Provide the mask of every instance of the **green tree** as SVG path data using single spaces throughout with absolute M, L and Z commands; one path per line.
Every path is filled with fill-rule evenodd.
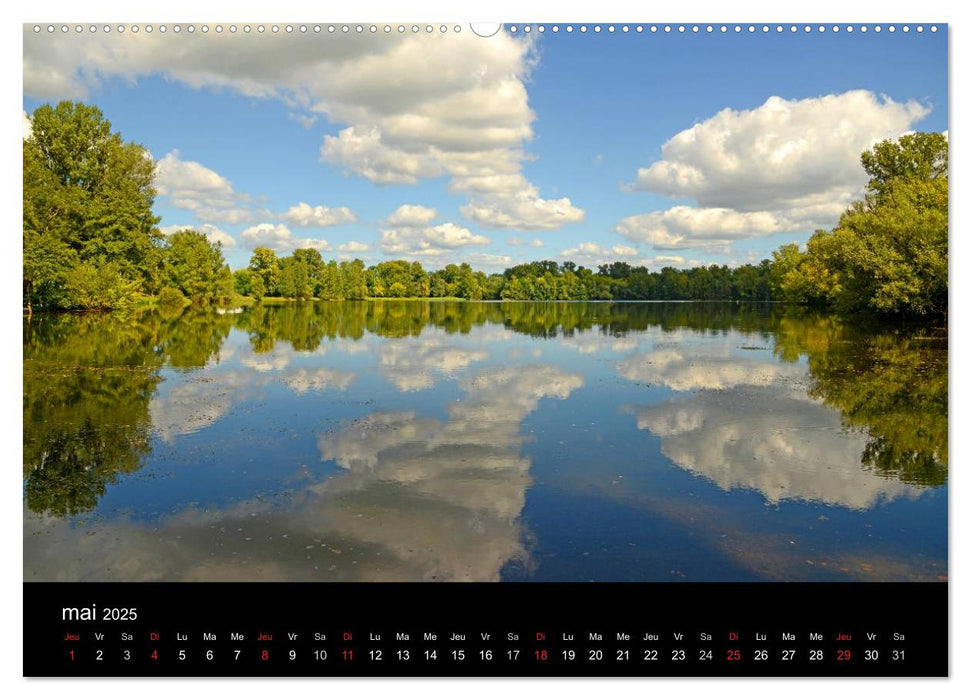
M 397 297 L 412 296 L 428 296 L 430 292 L 430 283 L 427 275 L 419 262 L 410 263 L 404 260 L 395 260 L 380 262 L 372 268 L 372 294 L 379 297 L 384 296 Z
M 309 267 L 306 261 L 293 255 L 280 259 L 277 287 L 280 296 L 302 300 L 309 299 L 313 293 Z
M 364 262 L 358 258 L 354 260 L 341 262 L 339 267 L 340 281 L 340 293 L 343 298 L 349 300 L 362 300 L 366 298 L 368 293 L 367 284 L 367 277 Z
M 250 294 L 252 298 L 258 301 L 262 299 L 266 294 L 266 289 L 262 277 L 258 275 L 254 275 L 252 278 L 250 288 Z
M 158 297 L 159 307 L 165 310 L 167 314 L 177 316 L 183 307 L 189 303 L 187 299 L 179 289 L 173 287 L 165 286 L 160 291 Z
M 227 298 L 232 291 L 232 278 L 223 258 L 220 244 L 210 242 L 206 236 L 199 232 L 186 229 L 169 235 L 163 248 L 164 269 L 163 277 L 167 285 L 179 290 L 187 297 L 198 302 L 215 302 Z
M 338 300 L 346 298 L 347 292 L 344 286 L 340 267 L 336 261 L 330 260 L 323 268 L 320 277 L 321 284 L 316 295 L 324 300 Z
M 785 300 L 809 303 L 829 303 L 844 311 L 867 311 L 914 316 L 946 313 L 948 282 L 948 208 L 947 141 L 939 134 L 911 134 L 896 140 L 884 141 L 862 155 L 863 165 L 870 177 L 866 198 L 848 208 L 833 231 L 817 231 L 808 242 L 805 256 L 785 247 L 776 253 L 772 276 L 779 291 Z
M 471 267 L 468 263 L 461 263 L 459 266 L 458 275 L 456 280 L 455 295 L 470 300 L 481 300 L 483 293 L 482 279 L 476 276 Z
M 773 253 L 773 260 L 770 277 L 770 282 L 777 299 L 797 303 L 801 303 L 808 300 L 807 282 L 801 268 L 806 256 L 799 248 L 798 244 L 792 243 L 783 245 Z
M 823 259 L 838 279 L 833 301 L 846 310 L 868 309 L 888 313 L 922 315 L 943 313 L 947 307 L 948 271 L 948 188 L 946 179 L 927 180 L 905 179 L 888 183 L 877 203 L 867 202 L 855 206 L 841 217 L 839 225 L 831 234 L 820 235 L 819 248 L 826 248 Z
M 26 306 L 78 308 L 122 303 L 138 291 L 153 293 L 158 290 L 161 265 L 158 250 L 157 218 L 151 212 L 156 192 L 153 183 L 154 165 L 147 151 L 137 144 L 125 142 L 96 107 L 74 102 L 62 102 L 55 106 L 43 105 L 32 113 L 32 137 L 23 141 L 23 218 L 24 268 L 23 287 Z M 102 277 L 100 285 L 91 285 L 92 277 Z M 111 281 L 114 289 L 103 288 Z
M 888 194 L 888 189 L 894 181 L 911 180 L 926 181 L 948 179 L 948 141 L 942 134 L 919 132 L 902 136 L 895 140 L 886 140 L 877 144 L 869 151 L 863 153 L 861 157 L 862 164 L 870 179 L 868 183 L 868 192 L 882 198 Z
M 233 273 L 234 288 L 237 293 L 244 296 L 251 296 L 253 273 L 247 268 L 236 270 Z
M 233 273 L 234 286 L 236 293 L 244 296 L 248 296 L 259 301 L 265 294 L 265 288 L 263 282 L 263 278 L 248 268 L 237 270 Z
M 304 263 L 310 288 L 310 296 L 319 296 L 323 282 L 323 277 L 325 270 L 325 264 L 319 250 L 311 248 L 297 249 L 293 251 L 292 257 L 299 262 Z
M 138 283 L 125 276 L 122 265 L 115 261 L 93 260 L 81 260 L 64 271 L 62 292 L 68 308 L 94 309 L 111 309 L 129 305 L 139 287 Z
M 423 268 L 420 262 L 411 262 L 410 272 L 409 296 L 426 297 L 430 296 L 430 278 Z
M 264 295 L 272 295 L 277 293 L 277 288 L 279 269 L 279 263 L 275 251 L 266 247 L 258 247 L 254 249 L 248 268 L 262 279 L 264 291 Z

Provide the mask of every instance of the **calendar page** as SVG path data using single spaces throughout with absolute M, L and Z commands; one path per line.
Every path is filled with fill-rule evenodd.
M 23 25 L 23 474 L 24 676 L 437 676 L 824 677 L 948 675 L 948 25 L 944 23 L 544 23 L 108 22 Z

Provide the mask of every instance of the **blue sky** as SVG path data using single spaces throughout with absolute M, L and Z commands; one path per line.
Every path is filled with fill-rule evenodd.
M 503 32 L 487 39 L 464 33 L 345 35 L 211 35 L 68 33 L 24 32 L 24 111 L 58 99 L 80 99 L 98 105 L 122 136 L 145 145 L 159 164 L 159 227 L 192 226 L 223 242 L 226 258 L 235 269 L 245 265 L 255 244 L 269 244 L 285 254 L 295 246 L 313 245 L 327 258 L 416 259 L 432 269 L 464 259 L 489 272 L 531 259 L 573 260 L 586 266 L 620 258 L 652 267 L 759 261 L 784 241 L 804 242 L 816 227 L 831 227 L 865 182 L 858 154 L 872 143 L 908 130 L 947 130 L 947 32 L 838 32 L 764 32 L 636 33 Z

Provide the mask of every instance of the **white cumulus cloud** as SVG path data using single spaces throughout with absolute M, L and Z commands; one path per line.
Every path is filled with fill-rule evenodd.
M 591 242 L 581 242 L 577 246 L 563 250 L 560 255 L 567 256 L 596 256 L 604 258 L 612 256 L 615 260 L 618 256 L 625 257 L 636 256 L 637 250 L 629 246 L 619 245 L 614 245 L 609 248 L 599 244 Z
M 350 253 L 363 252 L 370 250 L 370 245 L 356 241 L 348 241 L 338 245 L 337 248 L 338 251 Z
M 657 249 L 677 249 L 701 247 L 714 248 L 730 245 L 733 241 L 793 230 L 799 227 L 797 223 L 770 212 L 741 212 L 725 208 L 703 208 L 687 206 L 677 206 L 669 209 L 624 218 L 617 224 L 617 232 L 631 241 L 650 245 Z
M 471 201 L 460 209 L 462 214 L 473 221 L 492 228 L 522 230 L 546 230 L 557 229 L 567 224 L 583 222 L 585 218 L 585 212 L 572 204 L 569 198 L 550 200 L 539 197 L 538 189 L 519 173 L 495 177 L 458 179 L 452 186 L 452 190 L 472 193 Z
M 505 269 L 513 265 L 514 261 L 511 256 L 505 255 L 486 253 L 471 253 L 464 257 L 476 270 L 483 269 L 496 271 Z
M 662 146 L 662 159 L 645 168 L 639 169 L 632 188 L 691 198 L 704 207 L 724 207 L 745 211 L 775 210 L 803 204 L 808 196 L 859 189 L 866 179 L 859 162 L 860 153 L 882 139 L 898 136 L 929 113 L 929 108 L 912 100 L 902 104 L 862 89 L 796 101 L 771 96 L 763 105 L 751 110 L 724 109 L 713 117 L 675 135 Z
M 195 161 L 181 160 L 179 151 L 175 149 L 156 162 L 155 184 L 159 195 L 168 197 L 173 207 L 191 211 L 201 220 L 229 223 L 247 223 L 253 216 L 246 196 L 235 191 L 230 181 L 215 171 Z
M 355 213 L 347 207 L 338 207 L 332 208 L 322 205 L 314 206 L 301 202 L 289 208 L 281 217 L 285 221 L 291 225 L 298 227 L 326 227 L 358 221 Z
M 648 191 L 695 201 L 695 206 L 677 206 L 667 210 L 622 219 L 616 230 L 630 240 L 666 249 L 725 246 L 736 240 L 833 225 L 850 201 L 860 196 L 867 178 L 859 163 L 860 153 L 882 140 L 900 135 L 929 113 L 930 108 L 915 101 L 898 102 L 862 89 L 790 101 L 774 95 L 752 110 L 723 109 L 714 116 L 676 134 L 662 146 L 662 159 L 638 170 L 636 178 L 625 188 L 630 191 Z
M 285 224 L 262 223 L 250 227 L 244 230 L 241 235 L 243 241 L 247 247 L 252 248 L 261 246 L 271 248 L 277 251 L 290 251 L 300 248 L 311 248 L 323 251 L 329 250 L 330 246 L 326 240 L 315 238 L 295 238 L 290 230 Z
M 430 225 L 437 214 L 436 210 L 418 205 L 402 205 L 385 220 L 381 233 L 380 247 L 386 255 L 404 257 L 441 258 L 452 255 L 457 248 L 486 245 L 490 243 L 490 238 L 475 233 L 452 222 Z
M 568 260 L 582 266 L 594 268 L 602 264 L 623 261 L 635 266 L 654 267 L 660 265 L 676 263 L 680 264 L 685 262 L 681 256 L 667 256 L 647 257 L 641 256 L 635 247 L 619 244 L 605 245 L 594 242 L 581 242 L 575 246 L 562 250 L 560 254 L 562 260 Z
M 385 223 L 390 226 L 417 226 L 426 225 L 436 218 L 437 214 L 435 209 L 419 205 L 415 205 L 403 204 L 385 219 Z
M 442 176 L 450 178 L 452 190 L 465 193 L 470 200 L 464 214 L 479 224 L 505 229 L 546 230 L 583 220 L 583 212 L 567 198 L 547 200 L 522 173 L 536 116 L 529 105 L 527 83 L 538 58 L 533 38 L 502 32 L 486 41 L 471 32 L 393 35 L 376 38 L 356 35 L 329 37 L 327 41 L 311 41 L 296 33 L 266 34 L 239 51 L 239 36 L 211 34 L 198 41 L 172 33 L 98 33 L 76 37 L 36 35 L 28 28 L 24 29 L 23 75 L 24 93 L 42 99 L 86 98 L 113 77 L 132 82 L 156 74 L 194 88 L 230 90 L 254 98 L 284 101 L 292 118 L 314 128 L 314 117 L 325 117 L 329 129 L 320 148 L 320 160 L 379 184 L 405 184 Z

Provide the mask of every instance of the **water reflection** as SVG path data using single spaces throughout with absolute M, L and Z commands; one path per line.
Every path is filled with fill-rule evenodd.
M 786 391 L 783 385 L 760 387 L 752 386 L 732 392 L 710 391 L 656 405 L 628 408 L 636 417 L 638 427 L 660 436 L 663 453 L 677 465 L 709 479 L 723 489 L 748 488 L 761 492 L 770 504 L 789 499 L 818 502 L 858 509 L 870 508 L 881 500 L 916 494 L 918 489 L 895 480 L 890 480 L 860 469 L 860 457 L 866 443 L 864 436 L 841 430 L 839 413 L 813 401 Z
M 698 340 L 687 334 L 676 342 L 667 339 L 648 352 L 633 354 L 616 364 L 618 373 L 628 380 L 665 386 L 675 391 L 695 393 L 657 404 L 625 407 L 637 418 L 637 425 L 662 439 L 662 452 L 677 465 L 710 479 L 723 489 L 748 488 L 761 492 L 770 503 L 792 498 L 865 510 L 882 500 L 920 493 L 917 486 L 946 483 L 947 413 L 946 337 L 930 329 L 879 329 L 866 324 L 850 326 L 836 317 L 801 314 L 778 318 L 773 353 L 784 362 L 766 356 L 767 347 L 738 345 L 739 337 Z
M 253 383 L 254 377 L 249 373 L 239 371 L 213 373 L 208 366 L 205 371 L 195 376 L 189 381 L 162 388 L 149 402 L 148 410 L 151 417 L 152 430 L 166 443 L 172 443 L 177 436 L 192 434 L 209 427 L 229 412 L 230 408 L 246 395 L 246 391 Z
M 221 510 L 186 510 L 151 524 L 124 521 L 93 526 L 82 539 L 63 522 L 45 521 L 47 546 L 42 550 L 25 547 L 25 569 L 31 577 L 62 580 L 92 577 L 116 580 L 428 580 L 494 581 L 508 562 L 527 558 L 520 518 L 529 481 L 530 459 L 522 454 L 521 422 L 544 398 L 565 399 L 584 382 L 582 378 L 544 365 L 487 370 L 462 382 L 463 398 L 450 404 L 446 421 L 419 416 L 416 412 L 375 412 L 318 441 L 322 459 L 335 462 L 346 472 L 290 491 L 280 502 L 254 498 Z
M 474 363 L 487 359 L 490 355 L 484 348 L 464 348 L 448 342 L 448 336 L 440 333 L 430 334 L 426 333 L 422 338 L 402 338 L 399 342 L 382 344 L 380 350 L 380 363 L 382 373 L 389 378 L 400 391 L 415 391 L 431 388 L 435 383 L 435 376 L 454 377 Z
M 750 351 L 747 358 L 733 354 L 731 347 L 723 344 L 721 348 L 695 347 L 684 340 L 673 346 L 669 345 L 669 341 L 647 353 L 632 354 L 617 364 L 617 371 L 621 376 L 633 382 L 664 386 L 680 392 L 704 389 L 721 390 L 743 385 L 770 386 L 790 378 L 800 377 L 805 373 L 802 368 L 753 357 Z
M 136 472 L 150 452 L 148 403 L 159 381 L 158 371 L 163 361 L 163 350 L 157 343 L 161 327 L 158 318 L 147 324 L 133 319 L 113 319 L 102 316 L 64 316 L 42 317 L 24 327 L 24 376 L 23 380 L 25 505 L 32 511 L 57 516 L 74 515 L 95 507 L 109 485 L 121 475 Z
M 776 508 L 811 504 L 862 529 L 887 512 L 883 540 L 906 557 L 946 544 L 946 501 L 925 498 L 947 482 L 947 341 L 942 329 L 881 327 L 762 306 L 688 304 L 379 302 L 260 305 L 233 316 L 189 308 L 183 312 L 39 316 L 24 325 L 24 433 L 25 575 L 28 579 L 369 580 L 498 580 L 514 565 L 521 578 L 536 572 L 535 552 L 573 562 L 567 576 L 599 580 L 623 573 L 654 581 L 675 566 L 653 571 L 649 559 L 618 559 L 615 569 L 588 567 L 570 536 L 548 551 L 535 533 L 586 528 L 624 546 L 646 536 L 638 524 L 617 525 L 613 514 L 555 517 L 549 499 L 573 497 L 592 504 L 594 493 L 569 489 L 618 461 L 628 466 L 624 500 L 673 524 L 759 520 L 775 534 L 796 529 L 836 561 L 849 536 L 827 540 L 815 529 L 752 509 L 752 498 Z M 789 558 L 767 556 L 746 565 L 754 578 L 796 577 Z M 925 571 L 947 570 L 935 554 L 921 565 Z M 678 558 L 715 556 L 678 545 Z M 911 518 L 912 528 L 891 525 L 895 518 Z M 657 541 L 660 552 L 676 541 Z
M 880 328 L 870 324 L 849 324 L 832 317 L 802 317 L 780 319 L 776 352 L 786 360 L 800 353 L 807 356 L 812 383 L 809 395 L 840 411 L 844 427 L 867 436 L 862 458 L 863 465 L 884 476 L 919 485 L 942 485 L 947 481 L 948 439 L 947 335 L 941 328 Z
M 530 459 L 520 453 L 522 420 L 545 398 L 565 399 L 584 383 L 582 377 L 546 365 L 486 370 L 461 383 L 466 396 L 448 405 L 446 421 L 418 417 L 414 412 L 374 413 L 332 436 L 323 436 L 319 444 L 324 460 L 333 460 L 348 472 L 326 483 L 330 520 L 339 532 L 383 549 L 428 578 L 442 580 L 494 581 L 507 561 L 524 558 L 520 517 L 530 479 Z
M 149 404 L 153 432 L 170 444 L 176 436 L 192 434 L 209 427 L 229 414 L 233 407 L 249 399 L 262 396 L 267 387 L 280 384 L 299 396 L 310 392 L 345 391 L 355 379 L 355 373 L 317 364 L 326 352 L 323 345 L 311 352 L 300 352 L 288 341 L 279 341 L 272 349 L 258 354 L 249 346 L 237 347 L 229 342 L 199 370 L 177 381 L 162 382 Z M 295 360 L 315 360 L 313 366 L 291 366 Z

